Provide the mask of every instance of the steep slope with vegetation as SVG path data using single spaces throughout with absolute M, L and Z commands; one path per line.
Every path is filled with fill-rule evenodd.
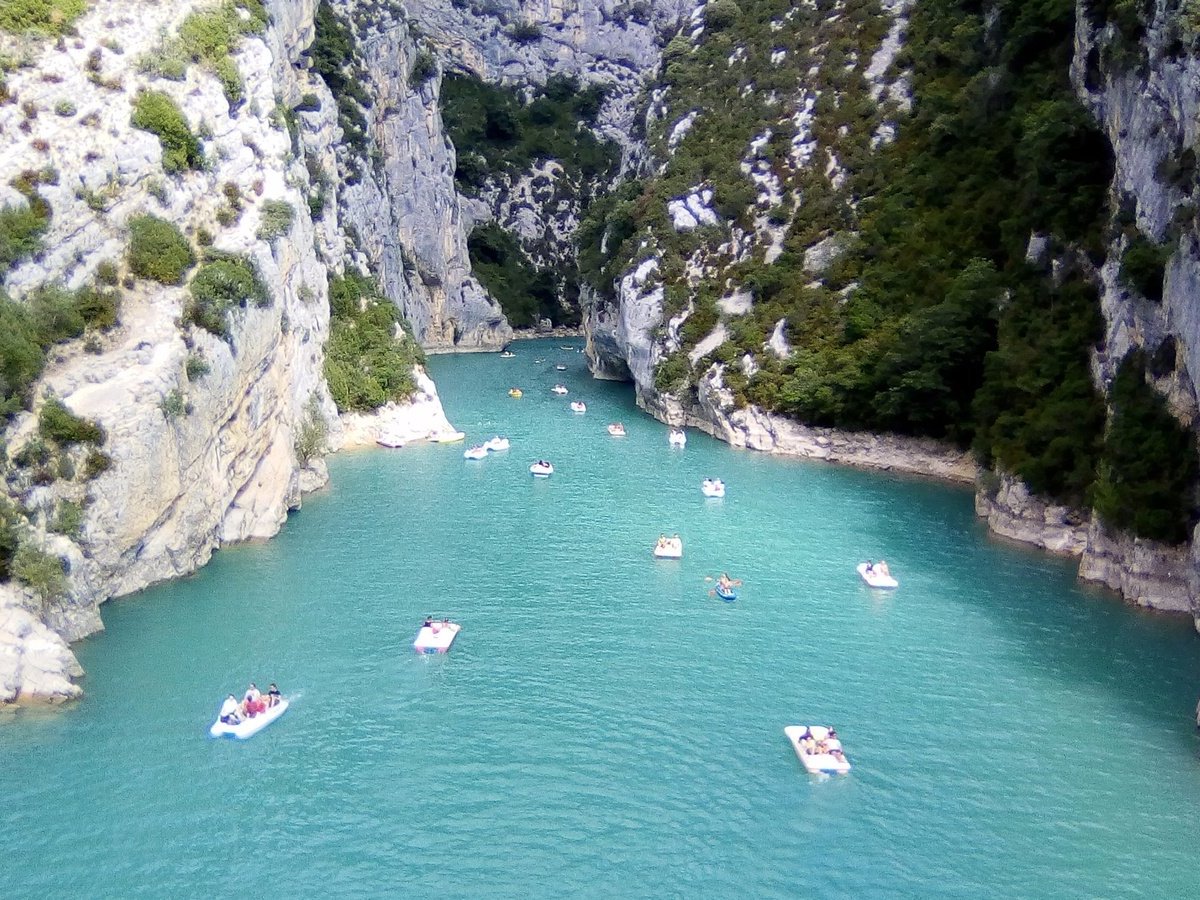
M 949 0 L 882 6 L 873 0 L 823 0 L 797 7 L 773 0 L 715 0 L 700 8 L 667 43 L 660 77 L 648 100 L 649 136 L 664 168 L 597 201 L 580 228 L 580 266 L 590 300 L 590 346 L 596 371 L 633 377 L 642 403 L 665 419 L 688 419 L 737 440 L 739 409 L 819 426 L 936 438 L 968 449 L 997 476 L 984 485 L 1017 478 L 1046 501 L 1096 513 L 1109 528 L 1168 546 L 1188 541 L 1197 519 L 1193 392 L 1180 387 L 1174 350 L 1161 325 L 1142 329 L 1144 345 L 1124 326 L 1129 295 L 1160 304 L 1175 240 L 1194 231 L 1187 194 L 1163 203 L 1151 187 L 1140 197 L 1112 193 L 1115 145 L 1142 98 L 1128 81 L 1138 53 L 1180 53 L 1188 5 L 1151 24 L 1151 8 L 1099 4 L 1086 12 L 1095 26 L 1092 76 L 1127 85 L 1109 135 L 1077 96 L 1076 4 L 1071 0 L 979 4 Z M 1154 164 L 1156 181 L 1191 185 L 1195 168 L 1190 136 L 1182 133 Z M 1167 210 L 1165 220 L 1146 230 L 1146 208 Z M 1174 417 L 1156 397 L 1153 381 L 1171 393 Z M 1174 576 L 1173 592 L 1192 592 L 1187 580 Z M 1136 461 L 1131 447 L 1147 447 L 1150 458 Z M 1173 50 L 1153 47 L 1173 36 Z

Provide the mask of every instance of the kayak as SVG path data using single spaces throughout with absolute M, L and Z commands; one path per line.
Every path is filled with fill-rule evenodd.
M 274 706 L 269 707 L 263 712 L 251 717 L 246 717 L 236 724 L 227 724 L 217 719 L 210 728 L 210 736 L 215 737 L 227 737 L 239 739 L 247 739 L 265 728 L 284 714 L 289 706 L 288 701 L 284 698 Z

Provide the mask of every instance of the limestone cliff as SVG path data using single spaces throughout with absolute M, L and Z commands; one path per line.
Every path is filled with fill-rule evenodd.
M 812 4 L 778 13 L 768 4 L 729 6 L 715 0 L 698 6 L 671 40 L 647 105 L 647 139 L 661 166 L 649 189 L 605 209 L 603 267 L 584 292 L 589 361 L 597 377 L 633 380 L 639 404 L 666 422 L 692 424 L 738 445 L 889 466 L 911 446 L 904 438 L 871 446 L 844 428 L 808 430 L 777 409 L 801 409 L 817 420 L 867 420 L 884 432 L 890 417 L 905 430 L 924 430 L 884 398 L 847 415 L 846 408 L 877 389 L 908 397 L 909 409 L 941 400 L 919 387 L 938 376 L 912 359 L 848 388 L 890 339 L 857 337 L 888 316 L 876 282 L 863 300 L 859 282 L 887 251 L 862 200 L 879 185 L 862 177 L 905 128 L 935 127 L 963 142 L 971 113 L 945 109 L 945 83 L 923 82 L 941 118 L 913 110 L 913 75 L 897 65 L 914 10 L 908 2 Z M 1083 229 L 1061 224 L 1056 239 L 1035 232 L 1024 261 L 1042 272 L 1051 295 L 1083 282 L 1097 287 L 1103 328 L 1091 356 L 1091 382 L 1102 398 L 1132 349 L 1144 350 L 1149 377 L 1184 426 L 1195 425 L 1200 241 L 1196 222 L 1197 20 L 1190 4 L 1096 4 L 1081 1 L 1071 19 L 1047 18 L 1043 36 L 1061 31 L 1067 44 L 1046 39 L 1035 51 L 1004 46 L 1026 11 L 1018 4 L 1000 4 L 988 15 L 969 14 L 955 35 L 966 58 L 993 62 L 959 99 L 977 99 L 1037 68 L 1035 54 L 1059 67 L 1037 74 L 1047 115 L 1051 91 L 1075 91 L 1111 143 L 1112 175 L 1103 248 Z M 1200 628 L 1200 558 L 1194 550 L 1111 532 L 1080 501 L 1039 497 L 1000 466 L 981 481 L 976 508 L 998 534 L 1081 557 L 1081 577 L 1102 581 L 1138 604 L 1193 613 Z M 1076 135 L 1051 149 L 1034 175 L 1043 198 L 1054 193 L 1053 178 L 1079 178 L 1076 199 L 1106 187 L 1104 137 L 1087 137 L 1087 125 L 1061 124 Z M 716 165 L 714 145 L 738 133 L 746 138 L 733 155 L 744 181 Z M 905 466 L 970 476 L 970 459 L 956 469 L 914 451 Z M 1011 293 L 975 313 L 999 319 L 1002 341 Z M 746 107 L 740 116 L 716 111 L 711 98 L 735 94 Z M 1132 288 L 1131 246 L 1140 242 L 1141 276 L 1149 295 Z M 892 325 L 919 341 L 922 312 Z M 780 303 L 780 277 L 808 283 Z M 921 22 L 921 40 L 930 41 L 942 10 Z M 1051 432 L 1049 413 L 1039 445 L 1068 439 Z M 849 359 L 827 348 L 859 339 Z M 1055 112 L 1061 122 L 1075 115 L 1064 97 Z M 787 263 L 784 277 L 770 273 L 776 263 Z
M 324 481 L 323 449 L 376 436 L 357 421 L 343 430 L 323 379 L 324 347 L 329 332 L 328 273 L 343 266 L 345 235 L 335 184 L 320 176 L 336 155 L 337 127 L 331 114 L 311 111 L 289 126 L 288 108 L 325 87 L 305 70 L 302 54 L 313 38 L 314 1 L 275 2 L 266 28 L 243 35 L 232 58 L 234 77 L 196 61 L 164 74 L 158 68 L 182 22 L 216 6 L 205 3 L 150 4 L 114 0 L 93 5 L 63 40 L 3 36 L 3 49 L 22 61 L 5 75 L 0 127 L 7 150 L 0 161 L 0 206 L 46 205 L 50 216 L 41 251 L 11 268 L 3 286 L 19 304 L 51 284 L 74 290 L 100 277 L 120 284 L 116 324 L 52 346 L 31 409 L 13 417 L 5 431 L 8 498 L 23 511 L 21 543 L 51 570 L 26 568 L 33 590 L 15 582 L 0 587 L 0 701 L 77 697 L 77 665 L 66 644 L 101 628 L 99 603 L 196 569 L 222 544 L 273 535 L 303 493 Z M 256 302 L 233 303 L 216 326 L 199 327 L 188 288 L 134 276 L 129 223 L 147 212 L 177 228 L 196 251 L 255 272 L 266 290 Z M 164 147 L 155 134 L 130 124 L 140 90 L 166 93 L 199 139 L 204 166 L 164 172 Z M 39 414 L 54 397 L 72 414 L 104 429 L 92 456 L 66 443 L 49 458 Z M 383 420 L 390 431 L 447 427 L 433 384 L 419 374 L 420 392 L 413 407 L 389 408 Z M 369 239 L 385 243 L 387 230 L 361 190 L 345 202 Z M 321 189 L 333 193 L 323 209 L 309 201 Z M 67 577 L 61 588 L 53 570 L 60 559 Z M 304 429 L 318 436 L 304 449 Z

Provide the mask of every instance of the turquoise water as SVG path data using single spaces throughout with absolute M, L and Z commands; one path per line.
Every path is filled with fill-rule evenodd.
M 973 516 L 968 492 L 918 480 L 738 452 L 693 432 L 684 452 L 668 450 L 665 428 L 634 410 L 629 387 L 590 381 L 581 356 L 540 341 L 517 345 L 518 358 L 476 355 L 431 360 L 449 418 L 472 439 L 508 434 L 513 449 L 480 462 L 463 461 L 461 444 L 342 454 L 331 461 L 332 487 L 310 498 L 273 542 L 224 550 L 197 576 L 106 605 L 107 631 L 78 645 L 88 697 L 69 710 L 0 717 L 0 828 L 7 850 L 0 896 L 572 896 L 1195 896 L 1200 888 L 1200 747 L 1191 718 L 1200 684 L 1200 643 L 1186 621 L 1131 610 L 1106 595 L 1077 587 L 1071 564 L 990 541 Z M 211 741 L 205 731 L 222 696 L 275 679 L 295 701 L 283 719 L 247 743 Z M 806 776 L 781 732 L 786 723 L 834 723 L 855 769 L 842 779 Z M 461 620 L 465 627 L 450 655 L 419 657 L 408 646 L 425 613 Z M 902 586 L 890 596 L 861 586 L 853 564 L 885 555 Z M 726 570 L 746 583 L 735 604 L 710 597 L 708 577 Z M 655 563 L 649 549 L 662 531 L 683 536 L 684 560 Z M 729 485 L 724 501 L 703 499 L 699 481 L 711 474 Z M 532 480 L 526 467 L 540 455 L 555 462 L 553 479 Z M 603 426 L 620 418 L 629 437 L 611 439 Z M 566 411 L 576 397 L 590 405 L 583 417 Z M 548 392 L 557 379 L 572 389 L 565 399 Z

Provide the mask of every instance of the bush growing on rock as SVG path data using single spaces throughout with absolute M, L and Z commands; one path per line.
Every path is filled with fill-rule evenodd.
M 271 242 L 276 238 L 285 235 L 290 230 L 295 214 L 295 210 L 291 203 L 284 200 L 270 199 L 263 202 L 260 214 L 260 225 L 256 235 L 259 239 Z
M 67 589 L 65 562 L 60 558 L 49 554 L 34 546 L 30 541 L 22 539 L 11 561 L 11 572 L 17 579 L 31 588 L 44 600 L 52 600 L 63 596 Z
M 178 285 L 183 282 L 185 274 L 195 263 L 195 257 L 190 245 L 176 226 L 166 220 L 150 215 L 143 215 L 130 220 L 130 240 L 128 260 L 131 271 L 139 277 L 151 279 L 166 285 Z
M 411 87 L 418 88 L 437 74 L 437 60 L 429 50 L 422 49 L 415 56 L 412 69 L 409 75 L 409 83 Z
M 30 32 L 53 36 L 65 33 L 86 9 L 88 0 L 5 0 L 0 6 L 0 30 L 15 34 Z
M 34 254 L 40 249 L 42 237 L 49 225 L 49 207 L 39 197 L 36 203 L 32 197 L 29 206 L 6 206 L 0 209 L 0 280 L 14 264 Z
M 1094 494 L 1094 508 L 1107 525 L 1150 539 L 1176 544 L 1187 541 L 1196 520 L 1197 484 L 1200 479 L 1200 460 L 1193 434 L 1171 415 L 1164 397 L 1145 381 L 1145 356 L 1140 350 L 1131 352 L 1122 363 L 1110 389 L 1111 419 L 1105 439 Z
M 1154 302 L 1160 302 L 1163 297 L 1165 269 L 1174 248 L 1169 245 L 1159 245 L 1139 233 L 1133 238 L 1122 257 L 1119 278 L 1122 284 Z
M 142 91 L 135 99 L 131 123 L 134 127 L 155 134 L 159 139 L 162 149 L 163 169 L 170 174 L 192 169 L 203 167 L 204 159 L 200 142 L 191 130 L 181 111 L 169 95 L 159 91 Z
M 83 473 L 85 480 L 91 480 L 97 477 L 104 472 L 109 470 L 113 465 L 113 459 L 106 453 L 97 449 L 93 448 L 88 453 L 85 459 Z
M 417 389 L 413 368 L 424 359 L 420 348 L 408 335 L 396 336 L 401 320 L 399 309 L 381 294 L 372 279 L 349 272 L 343 277 L 331 277 L 329 287 L 331 317 L 330 336 L 326 349 L 325 374 L 334 401 L 340 411 L 371 411 L 391 401 L 401 402 L 411 397 Z
M 11 576 L 11 564 L 19 545 L 21 530 L 25 520 L 18 508 L 6 496 L 0 496 L 0 582 L 8 580 Z
M 270 295 L 254 264 L 246 258 L 230 254 L 210 253 L 208 259 L 196 274 L 190 285 L 191 300 L 185 314 L 188 321 L 226 340 L 230 339 L 228 313 L 235 308 L 244 308 L 248 302 L 260 307 L 270 304 Z
M 104 431 L 98 424 L 75 415 L 58 398 L 50 398 L 43 405 L 38 416 L 38 432 L 45 439 L 61 446 L 69 446 L 82 443 L 103 444 L 105 437 Z

